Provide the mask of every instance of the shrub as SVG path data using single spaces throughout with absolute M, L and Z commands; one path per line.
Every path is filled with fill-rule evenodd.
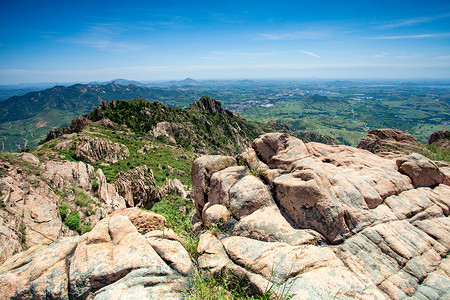
M 96 180 L 93 181 L 91 186 L 93 191 L 96 192 L 98 191 L 99 185 L 98 181 Z
M 69 229 L 76 231 L 77 231 L 80 235 L 82 231 L 81 228 L 80 216 L 77 210 L 72 210 L 69 215 L 65 218 L 64 223 L 66 225 L 70 228 Z
M 86 195 L 84 191 L 78 188 L 74 188 L 74 192 L 76 197 L 75 200 L 75 204 L 81 207 L 84 207 L 88 208 L 91 206 L 89 205 L 94 203 L 94 200 L 90 198 Z
M 69 204 L 67 202 L 63 201 L 62 201 L 59 207 L 59 213 L 61 217 L 61 220 L 64 222 L 68 214 L 69 210 Z

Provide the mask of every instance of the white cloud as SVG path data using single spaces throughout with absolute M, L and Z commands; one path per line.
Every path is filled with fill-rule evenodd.
M 320 58 L 320 56 L 311 52 L 303 51 L 305 50 L 300 50 L 300 52 L 301 52 L 308 55 L 318 58 Z
M 258 34 L 258 38 L 256 39 L 263 40 L 288 40 L 309 39 L 319 39 L 324 38 L 329 36 L 326 32 L 322 31 L 297 31 L 299 32 L 283 33 L 266 33 Z
M 383 52 L 373 55 L 374 58 L 380 58 L 390 56 L 391 54 L 387 52 Z
M 223 60 L 223 58 L 217 57 L 202 57 L 203 60 Z
M 94 24 L 78 35 L 71 37 L 58 39 L 62 42 L 82 45 L 101 50 L 124 53 L 133 52 L 148 47 L 147 45 L 126 41 L 124 38 L 129 30 L 125 25 L 110 23 L 97 23 L 99 24 Z
M 439 19 L 450 17 L 450 13 L 446 13 L 441 15 L 433 16 L 421 17 L 406 19 L 396 21 L 378 26 L 378 28 L 383 29 L 388 29 L 402 27 L 412 26 L 417 24 L 426 23 L 432 22 Z
M 369 39 L 391 40 L 398 39 L 411 39 L 430 38 L 445 37 L 449 37 L 450 35 L 450 33 L 438 33 L 436 34 L 419 34 L 413 35 L 393 36 L 388 36 L 372 37 Z
M 259 57 L 272 56 L 276 55 L 275 53 L 267 52 L 250 52 L 232 51 L 216 51 L 212 52 L 213 55 L 222 56 L 236 56 L 255 57 Z

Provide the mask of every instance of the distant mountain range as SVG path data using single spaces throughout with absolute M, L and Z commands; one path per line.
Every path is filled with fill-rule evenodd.
M 26 146 L 35 146 L 51 129 L 64 125 L 77 116 L 86 114 L 103 101 L 120 100 L 126 100 L 140 98 L 152 101 L 157 101 L 174 106 L 185 106 L 202 96 L 202 91 L 167 89 L 161 89 L 139 86 L 135 84 L 121 85 L 115 82 L 104 85 L 96 84 L 77 84 L 69 86 L 56 86 L 42 91 L 30 92 L 21 96 L 13 96 L 0 103 L 0 150 L 13 151 Z

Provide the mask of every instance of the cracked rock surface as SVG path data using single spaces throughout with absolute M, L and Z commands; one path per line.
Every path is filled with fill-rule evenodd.
M 194 162 L 192 176 L 197 213 L 203 222 L 222 219 L 209 218 L 209 210 L 220 205 L 229 210 L 230 220 L 216 223 L 222 230 L 216 237 L 207 232 L 200 236 L 199 249 L 199 267 L 217 272 L 225 268 L 247 278 L 254 287 L 262 293 L 273 285 L 279 295 L 290 296 L 294 299 L 430 299 L 447 298 L 450 294 L 450 277 L 448 255 L 450 247 L 450 191 L 448 171 L 418 153 L 393 159 L 384 158 L 360 149 L 341 145 L 328 145 L 317 143 L 305 143 L 294 137 L 280 133 L 270 133 L 261 136 L 253 142 L 252 147 L 234 159 L 226 156 L 204 156 Z
M 14 298 L 27 299 L 123 299 L 127 298 L 144 299 L 181 299 L 188 288 L 187 275 L 192 275 L 194 267 L 187 253 L 178 241 L 145 236 L 154 231 L 166 228 L 166 220 L 162 216 L 135 208 L 118 210 L 99 222 L 90 232 L 80 236 L 61 239 L 48 246 L 41 245 L 35 246 L 8 259 L 0 268 L 0 299 L 10 299 Z

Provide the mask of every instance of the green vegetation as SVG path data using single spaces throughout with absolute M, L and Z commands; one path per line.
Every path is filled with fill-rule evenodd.
M 77 210 L 72 210 L 66 217 L 64 220 L 64 224 L 69 227 L 69 229 L 76 231 L 79 233 L 81 232 L 81 227 L 80 216 Z
M 62 126 L 74 118 L 89 112 L 103 100 L 108 101 L 120 99 L 131 99 L 140 97 L 154 101 L 159 101 L 174 105 L 188 104 L 202 95 L 200 91 L 188 91 L 153 89 L 134 85 L 124 86 L 112 83 L 104 85 L 76 84 L 68 87 L 58 86 L 38 92 L 31 92 L 21 96 L 14 96 L 0 103 L 0 151 L 18 151 L 24 147 L 34 147 L 42 140 L 51 129 Z
M 34 165 L 30 163 L 26 162 L 17 156 L 17 154 L 12 153 L 8 153 L 4 152 L 6 153 L 0 153 L 0 161 L 6 161 L 13 165 L 18 167 L 19 168 L 26 174 L 30 176 L 35 175 L 35 176 L 39 175 L 42 170 L 41 168 Z
M 74 188 L 75 200 L 75 204 L 81 207 L 88 208 L 90 208 L 91 204 L 94 204 L 94 200 L 93 199 L 88 197 L 82 189 L 76 187 Z
M 78 211 L 74 210 L 73 210 L 65 217 L 64 222 L 64 224 L 69 227 L 69 229 L 73 230 L 80 234 L 80 235 L 90 231 L 92 229 L 90 223 L 86 222 L 83 222 Z
M 213 275 L 206 271 L 197 271 L 193 278 L 193 289 L 188 296 L 188 299 L 196 300 L 211 299 L 230 299 L 228 300 L 237 299 L 269 299 L 264 297 L 256 298 L 251 297 L 252 293 L 248 283 L 244 278 L 240 278 L 227 269 L 217 274 Z
M 25 245 L 26 243 L 26 234 L 25 229 L 26 231 L 26 227 L 22 222 L 19 227 L 19 232 L 20 240 L 19 242 L 21 246 L 24 251 L 28 249 Z
M 443 161 L 450 162 L 450 149 L 438 147 L 434 145 L 428 145 L 419 153 L 434 161 Z
M 59 213 L 61 217 L 61 220 L 64 222 L 69 213 L 69 205 L 66 201 L 62 201 L 59 207 Z
M 174 194 L 172 194 L 165 197 L 162 201 L 158 202 L 152 207 L 151 211 L 164 216 L 168 222 L 168 227 L 173 229 L 175 233 L 179 236 L 184 247 L 188 252 L 193 260 L 196 260 L 197 256 L 197 252 L 198 238 L 191 229 L 191 215 L 193 214 L 194 208 L 191 200 L 185 200 Z
M 372 128 L 392 128 L 410 132 L 423 144 L 433 131 L 448 129 L 450 124 L 449 89 L 448 84 L 423 82 L 413 83 L 379 82 L 321 81 L 314 82 L 296 81 L 284 82 L 268 81 L 248 82 L 211 82 L 187 88 L 171 87 L 167 86 L 161 89 L 152 89 L 133 85 L 123 86 L 115 84 L 102 85 L 83 85 L 79 84 L 68 87 L 57 87 L 16 97 L 0 103 L 0 151 L 15 151 L 24 147 L 32 147 L 47 134 L 50 129 L 64 125 L 77 116 L 88 113 L 103 100 L 131 99 L 139 97 L 151 101 L 158 101 L 172 107 L 186 107 L 194 100 L 206 94 L 221 101 L 224 107 L 242 114 L 248 120 L 262 122 L 273 120 L 289 125 L 294 132 L 313 131 L 336 138 L 342 143 L 354 145 Z M 149 130 L 148 124 L 163 119 L 165 114 L 171 115 L 171 110 L 165 110 L 160 112 L 148 122 L 142 123 L 138 114 L 127 120 L 135 132 Z M 182 144 L 184 133 L 177 138 L 177 143 L 186 148 L 189 144 L 189 138 Z M 115 114 L 123 119 L 126 115 Z M 164 136 L 159 138 L 163 143 Z

